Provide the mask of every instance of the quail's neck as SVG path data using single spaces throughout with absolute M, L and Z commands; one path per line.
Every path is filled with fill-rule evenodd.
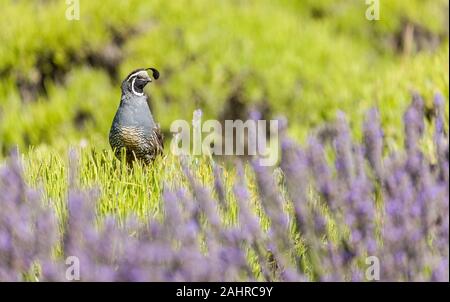
M 124 93 L 126 94 L 122 94 L 121 103 L 121 104 L 135 106 L 141 106 L 145 104 L 147 104 L 147 97 L 145 94 L 141 96 L 134 95 L 130 93 Z

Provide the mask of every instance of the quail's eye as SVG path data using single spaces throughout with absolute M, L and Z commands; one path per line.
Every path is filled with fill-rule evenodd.
M 137 79 L 138 81 L 143 82 L 148 82 L 146 78 L 142 76 L 138 76 Z

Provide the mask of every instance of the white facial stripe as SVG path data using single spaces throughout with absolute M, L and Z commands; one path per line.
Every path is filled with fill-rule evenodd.
M 143 96 L 144 93 L 142 92 L 140 93 L 136 91 L 135 90 L 134 85 L 135 87 L 135 82 L 136 78 L 135 77 L 132 81 L 131 87 L 132 89 L 133 94 L 137 95 L 138 96 Z
M 130 75 L 127 79 L 127 81 L 129 80 L 133 77 L 139 75 L 141 73 L 146 73 L 148 77 L 148 73 L 144 70 L 140 70 L 142 71 L 138 71 Z

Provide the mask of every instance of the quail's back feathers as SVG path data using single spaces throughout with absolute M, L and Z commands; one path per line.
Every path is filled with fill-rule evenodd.
M 144 94 L 143 89 L 147 83 L 151 82 L 151 78 L 145 69 L 139 69 L 130 73 L 125 79 L 122 84 L 122 95 L 119 107 L 114 118 L 111 128 L 109 136 L 110 145 L 115 151 L 116 156 L 120 158 L 121 150 L 125 149 L 127 162 L 130 163 L 135 159 L 140 160 L 147 164 L 153 161 L 158 154 L 162 154 L 163 148 L 163 138 L 158 124 L 156 124 L 148 104 L 148 97 Z M 159 72 L 155 69 L 151 69 L 155 79 L 159 77 Z

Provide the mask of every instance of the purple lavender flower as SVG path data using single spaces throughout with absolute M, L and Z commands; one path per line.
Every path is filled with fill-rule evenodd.
M 347 120 L 344 113 L 339 112 L 337 116 L 337 136 L 334 142 L 335 146 L 336 158 L 335 162 L 337 173 L 338 171 L 339 179 L 341 182 L 349 184 L 353 181 L 354 173 L 354 165 L 353 161 L 352 148 L 353 148 L 351 138 L 350 131 Z
M 219 164 L 213 162 L 214 186 L 208 187 L 196 178 L 193 166 L 186 157 L 180 161 L 189 186 L 166 182 L 161 201 L 164 209 L 163 217 L 143 222 L 131 216 L 123 225 L 114 216 L 100 217 L 96 212 L 97 190 L 81 190 L 77 185 L 76 156 L 72 151 L 67 200 L 67 216 L 58 221 L 51 205 L 44 204 L 41 192 L 27 185 L 19 158 L 14 154 L 0 169 L 0 281 L 40 280 L 45 281 L 68 281 L 66 257 L 75 256 L 80 265 L 80 281 L 243 281 L 247 280 L 286 281 L 365 281 L 365 257 L 376 256 L 380 261 L 380 276 L 382 281 L 448 281 L 449 229 L 448 137 L 444 128 L 443 100 L 441 96 L 435 96 L 436 112 L 434 142 L 435 158 L 423 152 L 419 143 L 424 133 L 423 101 L 416 95 L 404 115 L 405 131 L 405 150 L 392 151 L 383 156 L 382 132 L 377 111 L 371 110 L 366 116 L 363 142 L 352 141 L 347 121 L 341 113 L 338 117 L 337 136 L 331 148 L 320 143 L 316 137 L 311 137 L 305 150 L 283 134 L 281 166 L 273 170 L 259 165 L 257 161 L 236 163 L 237 175 L 233 187 L 233 196 L 227 194 Z M 238 206 L 236 223 L 224 223 L 222 214 Z M 245 167 L 251 168 L 255 181 L 246 181 Z M 258 196 L 252 196 L 253 188 Z
M 379 114 L 376 109 L 372 109 L 367 113 L 364 125 L 364 139 L 365 155 L 373 170 L 377 178 L 381 179 L 383 175 L 383 161 L 382 157 L 383 147 L 383 135 L 380 124 Z

